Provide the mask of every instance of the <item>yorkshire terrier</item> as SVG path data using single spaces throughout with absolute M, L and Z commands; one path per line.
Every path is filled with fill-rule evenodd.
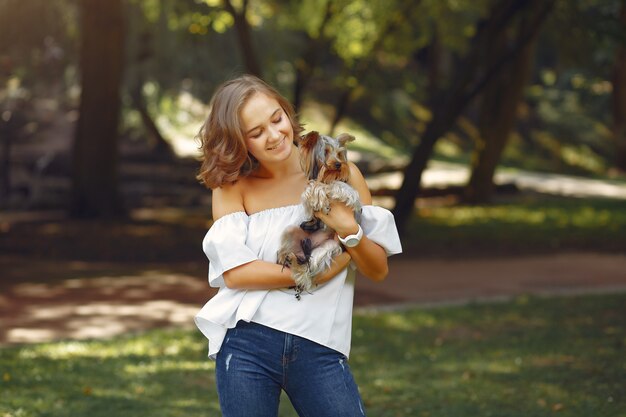
M 298 226 L 292 226 L 286 229 L 282 236 L 281 246 L 278 252 L 277 263 L 290 268 L 296 285 L 296 296 L 299 300 L 301 291 L 310 291 L 314 285 L 315 276 L 330 267 L 333 257 L 343 252 L 341 246 L 336 240 L 334 231 L 314 216 L 314 212 L 329 213 L 331 201 L 340 201 L 353 209 L 357 222 L 360 222 L 362 207 L 357 190 L 347 184 L 351 170 L 348 164 L 346 144 L 356 139 L 353 136 L 345 133 L 335 138 L 312 131 L 300 139 L 301 165 L 310 182 L 301 197 L 307 219 Z

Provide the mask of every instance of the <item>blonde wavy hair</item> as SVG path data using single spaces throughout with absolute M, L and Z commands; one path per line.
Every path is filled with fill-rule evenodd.
M 282 108 L 292 124 L 295 142 L 304 128 L 298 121 L 292 104 L 272 87 L 262 80 L 252 75 L 244 75 L 228 81 L 219 86 L 210 103 L 211 110 L 197 136 L 201 144 L 200 148 L 202 152 L 200 169 L 196 178 L 208 188 L 213 189 L 235 182 L 241 177 L 247 176 L 257 168 L 258 163 L 248 151 L 240 115 L 241 109 L 254 94 L 262 93 L 276 100 Z

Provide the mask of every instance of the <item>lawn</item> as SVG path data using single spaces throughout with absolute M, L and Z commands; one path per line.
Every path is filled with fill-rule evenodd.
M 552 253 L 565 250 L 578 251 L 623 253 L 626 246 L 626 201 L 595 198 L 566 198 L 527 193 L 501 198 L 495 203 L 475 206 L 463 205 L 443 205 L 419 208 L 419 215 L 411 221 L 407 236 L 403 243 L 407 250 L 415 256 L 486 256 Z
M 358 313 L 355 318 L 352 356 L 350 362 L 370 416 L 439 416 L 443 417 L 510 416 L 550 416 L 613 417 L 626 416 L 626 293 L 580 297 L 542 298 L 521 297 L 509 302 L 388 312 Z M 206 342 L 196 330 L 160 330 L 104 341 L 64 342 L 0 348 L 0 417 L 58 416 L 138 416 L 219 416 L 213 376 L 213 363 L 206 359 Z M 281 405 L 281 416 L 295 416 L 286 399 Z

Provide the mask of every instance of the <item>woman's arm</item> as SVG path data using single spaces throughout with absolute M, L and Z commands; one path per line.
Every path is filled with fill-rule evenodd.
M 223 273 L 226 287 L 236 289 L 263 289 L 286 288 L 296 285 L 288 267 L 264 261 L 258 260 L 239 266 Z M 348 266 L 350 262 L 350 255 L 347 253 L 343 253 L 334 258 L 330 268 L 317 276 L 314 283 L 319 284 L 327 282 Z
M 295 285 L 290 269 L 274 263 L 260 260 L 256 260 L 223 272 L 224 282 L 228 288 L 241 289 L 264 289 L 285 288 Z M 214 220 L 228 214 L 245 210 L 241 193 L 237 183 L 213 190 L 212 201 L 213 216 Z M 334 277 L 350 263 L 350 254 L 344 253 L 335 258 L 330 269 L 320 274 L 316 280 L 317 283 L 323 283 Z
M 248 289 L 252 290 L 263 289 L 286 288 L 295 285 L 289 268 L 276 264 L 260 260 L 256 260 L 224 272 L 224 282 L 227 287 L 233 289 Z
M 375 281 L 381 281 L 385 279 L 388 273 L 387 255 L 383 248 L 363 235 L 362 239 L 358 245 L 354 247 L 346 249 L 355 263 L 359 271 L 365 276 Z M 317 217 L 330 227 L 335 230 L 340 237 L 344 238 L 349 235 L 354 234 L 358 231 L 358 225 L 355 219 L 353 210 L 340 202 L 332 202 L 329 214 L 325 214 L 321 212 L 316 213 Z M 350 162 L 350 179 L 349 184 L 356 189 L 360 196 L 361 204 L 368 205 L 372 203 L 371 194 L 363 176 L 355 165 Z

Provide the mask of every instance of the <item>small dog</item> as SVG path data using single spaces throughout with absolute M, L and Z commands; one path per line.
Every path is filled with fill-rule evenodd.
M 354 136 L 344 133 L 335 138 L 313 131 L 302 137 L 300 142 L 301 160 L 302 167 L 309 180 L 309 184 L 301 197 L 307 219 L 298 226 L 292 226 L 285 230 L 282 236 L 281 246 L 278 252 L 277 263 L 290 268 L 296 284 L 296 296 L 299 300 L 301 291 L 310 291 L 314 284 L 314 276 L 330 267 L 333 257 L 343 252 L 341 246 L 335 239 L 335 232 L 314 216 L 314 212 L 320 211 L 326 214 L 330 213 L 330 203 L 334 200 L 343 202 L 354 210 L 357 221 L 359 224 L 362 208 L 357 191 L 348 184 L 350 170 L 347 160 L 346 143 L 354 140 Z

